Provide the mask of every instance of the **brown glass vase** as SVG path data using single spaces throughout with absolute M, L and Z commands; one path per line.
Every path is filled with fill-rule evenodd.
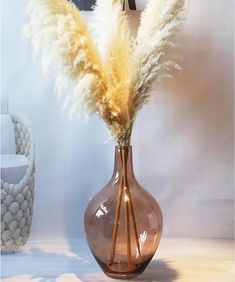
M 160 207 L 154 198 L 144 189 L 138 183 L 134 175 L 132 161 L 132 146 L 116 146 L 115 151 L 115 159 L 113 176 L 110 181 L 89 203 L 85 213 L 85 229 L 88 243 L 91 251 L 99 265 L 106 275 L 112 278 L 123 279 L 130 279 L 142 273 L 150 262 L 156 251 L 159 244 L 162 232 L 163 221 L 162 214 Z

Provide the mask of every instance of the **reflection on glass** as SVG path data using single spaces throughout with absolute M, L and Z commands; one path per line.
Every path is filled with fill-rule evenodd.
M 108 211 L 106 207 L 102 204 L 100 205 L 100 209 L 98 209 L 98 211 L 96 213 L 96 217 L 98 217 L 98 218 L 108 213 Z

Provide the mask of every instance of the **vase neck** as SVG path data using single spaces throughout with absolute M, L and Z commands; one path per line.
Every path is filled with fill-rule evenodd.
M 132 155 L 132 146 L 130 145 L 126 145 L 128 146 L 116 146 L 115 149 L 114 169 L 113 173 L 113 177 L 122 176 L 120 175 L 126 174 L 126 175 L 128 178 L 134 176 L 133 166 Z

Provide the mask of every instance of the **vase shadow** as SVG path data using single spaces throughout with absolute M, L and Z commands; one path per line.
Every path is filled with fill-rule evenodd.
M 155 282 L 159 281 L 164 282 L 172 282 L 176 280 L 179 276 L 179 273 L 175 269 L 171 267 L 171 262 L 164 260 L 153 260 L 147 268 L 145 272 L 143 274 L 137 281 L 148 282 Z

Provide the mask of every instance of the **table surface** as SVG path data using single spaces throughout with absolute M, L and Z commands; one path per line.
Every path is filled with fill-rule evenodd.
M 100 282 L 123 281 L 124 280 L 113 280 L 105 276 L 99 268 L 90 253 L 84 240 L 80 239 L 56 239 L 52 241 L 28 241 L 27 245 L 20 250 L 14 253 L 2 254 L 2 282 L 26 282 L 30 281 L 37 282 Z M 230 282 L 234 281 L 234 245 L 232 240 L 199 239 L 169 238 L 163 238 L 156 254 L 152 261 L 142 276 L 131 281 L 140 282 L 223 282 Z

